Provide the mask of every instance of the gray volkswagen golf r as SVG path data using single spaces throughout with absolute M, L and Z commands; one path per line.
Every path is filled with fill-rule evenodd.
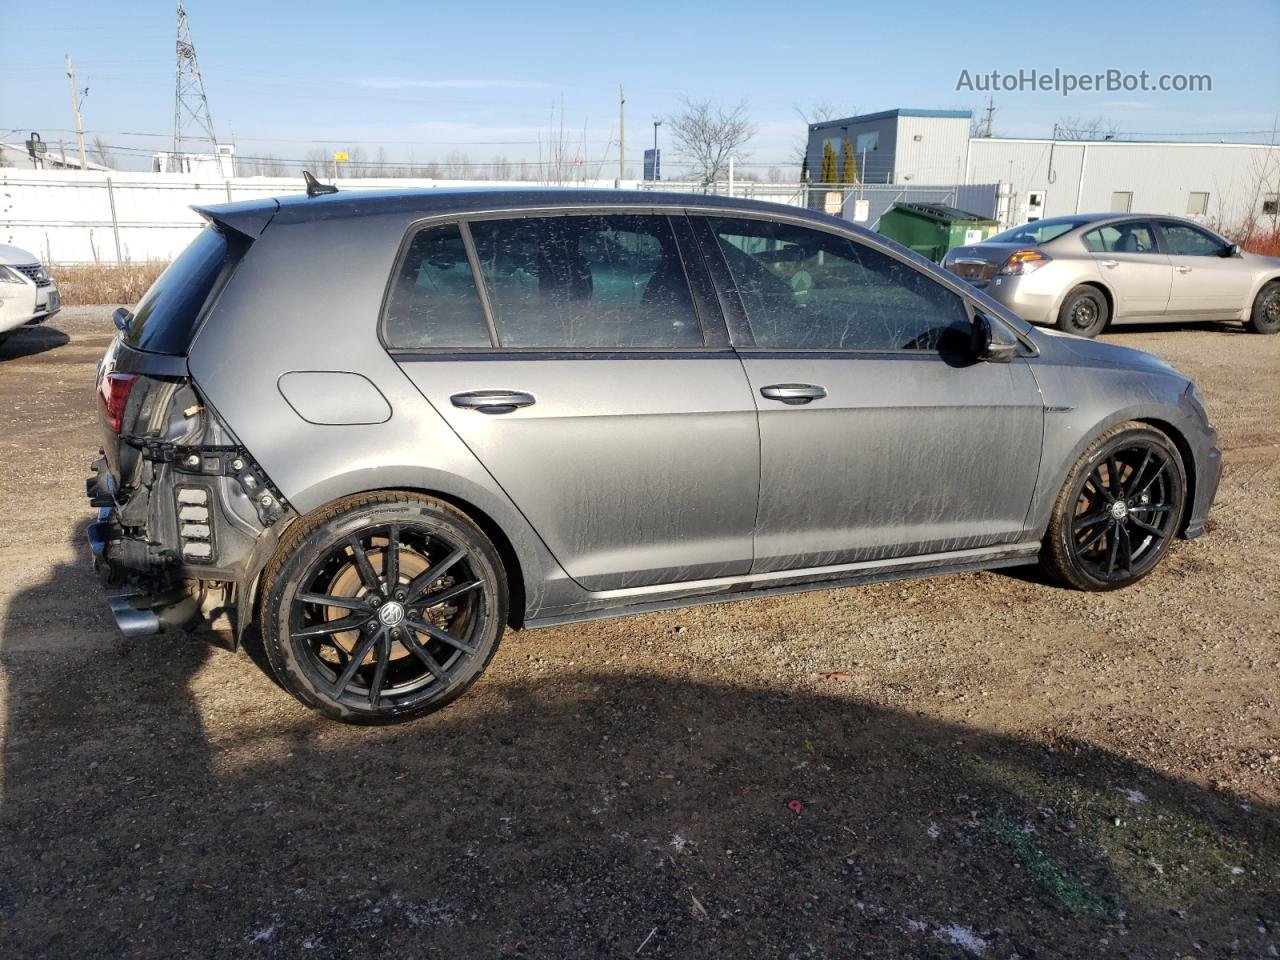
M 105 446 L 87 490 L 99 514 L 88 535 L 119 626 L 128 636 L 185 629 L 225 615 L 237 640 L 254 628 L 281 684 L 305 704 L 346 722 L 390 722 L 423 714 L 456 698 L 483 672 L 507 626 L 532 628 L 605 616 L 896 578 L 1037 563 L 1064 584 L 1090 591 L 1128 586 L 1150 572 L 1178 538 L 1202 534 L 1220 476 L 1216 436 L 1193 383 L 1143 352 L 1037 330 L 956 277 L 849 222 L 782 206 L 708 196 L 569 190 L 428 191 L 273 198 L 199 209 L 209 224 L 131 311 L 122 310 L 97 382 Z

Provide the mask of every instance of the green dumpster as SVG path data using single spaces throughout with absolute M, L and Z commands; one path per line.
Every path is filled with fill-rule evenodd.
M 953 248 L 982 242 L 998 232 L 1000 227 L 995 220 L 942 204 L 898 202 L 881 216 L 878 232 L 896 241 L 935 262 L 940 262 L 945 254 Z

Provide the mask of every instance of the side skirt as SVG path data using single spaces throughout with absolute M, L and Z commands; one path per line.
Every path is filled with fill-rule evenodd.
M 807 579 L 775 585 L 772 581 L 748 579 L 722 587 L 714 592 L 692 593 L 652 600 L 631 599 L 587 610 L 527 619 L 524 629 L 533 629 L 682 608 L 885 582 L 1025 565 L 1036 562 L 1040 543 L 1018 545 L 988 552 L 982 557 L 957 557 L 923 562 L 918 558 L 910 565 L 883 566 L 865 565 L 867 569 L 856 572 L 838 573 L 829 569 L 825 575 L 815 570 Z M 794 578 L 798 572 L 792 571 L 787 574 Z

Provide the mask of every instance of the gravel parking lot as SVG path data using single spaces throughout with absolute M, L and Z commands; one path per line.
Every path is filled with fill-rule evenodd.
M 1131 329 L 1104 338 L 1155 352 L 1199 380 L 1222 437 L 1226 472 L 1208 536 L 1176 547 L 1157 573 L 1133 589 L 1099 596 L 1062 590 L 1022 571 L 966 575 L 745 602 L 507 636 L 488 675 L 446 711 L 400 728 L 349 728 L 323 721 L 286 696 L 248 655 L 203 640 L 163 637 L 124 642 L 115 633 L 83 545 L 83 478 L 98 444 L 91 375 L 111 335 L 110 308 L 76 308 L 0 347 L 0 741 L 0 957 L 340 956 L 451 957 L 1276 957 L 1280 948 L 1280 575 L 1280 339 L 1246 335 L 1237 327 Z

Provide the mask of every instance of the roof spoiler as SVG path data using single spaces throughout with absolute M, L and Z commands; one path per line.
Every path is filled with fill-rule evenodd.
M 257 239 L 274 217 L 280 205 L 273 197 L 215 205 L 193 205 L 191 209 L 209 222 L 224 229 L 239 233 L 251 240 Z

